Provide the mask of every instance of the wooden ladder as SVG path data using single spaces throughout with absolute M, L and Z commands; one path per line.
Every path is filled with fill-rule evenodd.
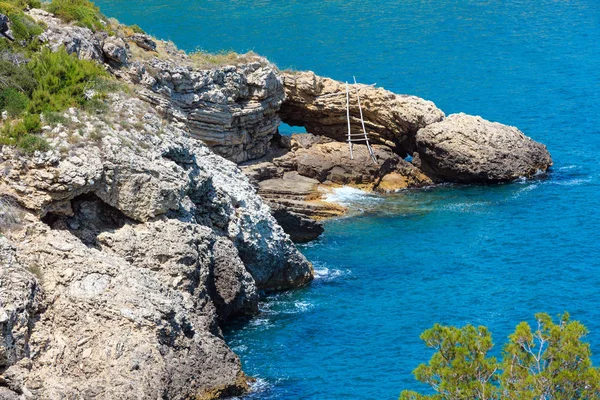
M 365 142 L 372 160 L 377 165 L 377 161 L 372 148 L 370 144 L 367 132 L 365 126 L 363 115 L 357 83 L 355 76 L 354 78 L 354 82 L 360 115 L 363 133 L 355 134 L 351 133 L 350 110 L 350 94 L 348 82 L 346 82 L 346 89 L 347 111 L 348 135 L 347 142 L 348 142 L 350 154 L 350 157 L 353 161 L 353 143 L 361 142 Z

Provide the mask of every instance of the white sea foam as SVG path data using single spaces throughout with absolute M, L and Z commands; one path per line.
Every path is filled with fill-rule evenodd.
M 566 165 L 568 166 L 564 166 L 557 169 L 557 171 L 565 171 L 575 169 L 580 167 L 576 165 Z
M 302 301 L 296 301 L 294 302 L 295 312 L 292 312 L 290 313 L 305 312 L 313 308 L 313 304 L 308 302 Z
M 450 204 L 441 208 L 449 211 L 462 212 L 479 212 L 491 204 L 487 202 L 469 202 L 467 203 L 460 203 Z
M 593 180 L 591 178 L 581 179 L 575 178 L 577 179 L 573 179 L 562 181 L 553 181 L 552 184 L 562 186 L 579 186 L 588 183 L 589 183 Z
M 254 393 L 259 393 L 264 392 L 269 389 L 272 385 L 266 380 L 262 378 L 256 378 L 255 382 L 250 383 L 251 392 Z
M 242 400 L 259 399 L 274 386 L 266 380 L 257 376 L 254 381 L 249 383 L 250 389 L 250 393 L 242 397 L 232 397 L 228 399 L 232 400 Z
M 330 269 L 326 267 L 321 266 L 320 268 L 316 266 L 314 270 L 314 277 L 315 281 L 329 282 L 337 279 L 344 276 L 351 274 L 349 270 Z
M 258 327 L 266 329 L 273 327 L 273 325 L 269 319 L 267 318 L 252 318 L 254 319 L 250 320 L 249 325 L 253 327 Z
M 365 191 L 355 188 L 346 186 L 342 186 L 344 187 L 335 188 L 330 192 L 326 194 L 324 200 L 328 202 L 349 206 L 355 204 L 368 203 L 382 201 L 382 198 Z

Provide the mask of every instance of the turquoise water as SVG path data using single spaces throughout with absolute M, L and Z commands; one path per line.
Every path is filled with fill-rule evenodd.
M 417 336 L 435 322 L 462 325 L 468 323 L 489 325 L 497 343 L 502 343 L 520 320 L 530 320 L 535 312 L 561 313 L 566 310 L 588 326 L 596 363 L 600 365 L 600 165 L 600 4 L 599 0 L 417 1 L 180 1 L 97 1 L 104 12 L 128 24 L 137 23 L 154 35 L 175 41 L 183 49 L 257 51 L 283 67 L 307 69 L 342 80 L 357 79 L 396 91 L 428 98 L 448 113 L 461 111 L 517 126 L 535 139 L 547 144 L 556 163 L 551 173 L 537 180 L 485 187 L 444 187 L 403 193 L 385 198 L 349 194 L 344 198 L 361 211 L 357 216 L 329 222 L 323 238 L 301 249 L 316 266 L 317 278 L 310 288 L 267 298 L 259 317 L 226 333 L 228 341 L 240 356 L 247 372 L 260 378 L 254 399 L 395 399 L 403 388 L 419 388 L 410 372 L 431 356 Z

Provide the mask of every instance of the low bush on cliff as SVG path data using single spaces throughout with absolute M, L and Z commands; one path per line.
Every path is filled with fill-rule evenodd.
M 115 90 L 115 84 L 110 80 L 107 72 L 99 65 L 91 61 L 80 60 L 63 49 L 53 52 L 45 48 L 32 56 L 28 63 L 18 65 L 6 60 L 0 60 L 0 109 L 8 118 L 3 124 L 0 130 L 0 144 L 16 146 L 26 152 L 48 149 L 48 145 L 44 138 L 38 135 L 41 131 L 40 113 L 50 114 L 60 112 L 70 107 L 78 107 L 85 108 L 91 105 L 93 109 L 99 108 L 107 92 Z
M 96 7 L 90 0 L 54 0 L 47 7 L 48 11 L 54 14 L 66 22 L 74 22 L 78 25 L 89 28 L 94 31 L 104 30 L 106 25 L 105 20 L 98 7 Z
M 92 92 L 95 88 L 98 79 L 109 75 L 101 66 L 92 61 L 80 60 L 69 54 L 63 48 L 54 53 L 48 49 L 44 49 L 32 59 L 28 66 L 33 73 L 38 85 L 32 93 L 28 111 L 35 113 L 39 113 L 51 111 L 61 111 L 69 107 L 83 106 L 98 93 Z
M 410 391 L 403 391 L 399 400 L 443 399 L 600 399 L 600 370 L 592 366 L 590 346 L 581 340 L 589 332 L 580 322 L 570 320 L 569 314 L 564 314 L 556 325 L 551 317 L 544 313 L 536 315 L 537 329 L 533 330 L 527 322 L 520 323 L 504 348 L 502 362 L 487 355 L 493 346 L 491 334 L 485 327 L 466 326 L 462 328 L 442 326 L 438 324 L 423 333 L 421 337 L 427 346 L 437 350 L 428 364 L 421 364 L 414 372 L 416 379 L 430 386 L 436 394 L 424 395 Z

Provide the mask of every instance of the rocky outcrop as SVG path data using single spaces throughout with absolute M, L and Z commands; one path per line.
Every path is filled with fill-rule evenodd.
M 44 33 L 39 36 L 39 40 L 51 49 L 55 51 L 62 47 L 70 54 L 74 54 L 81 59 L 105 62 L 117 67 L 127 64 L 130 55 L 127 44 L 118 38 L 109 36 L 104 32 L 95 33 L 87 28 L 71 25 L 67 25 L 53 15 L 45 11 L 38 9 L 30 9 L 27 14 L 37 21 L 43 23 L 46 28 Z
M 147 35 L 137 34 L 128 37 L 110 36 L 103 32 L 95 33 L 86 28 L 66 25 L 50 14 L 41 10 L 30 10 L 29 15 L 48 26 L 39 39 L 53 50 L 63 46 L 69 53 L 76 54 L 79 58 L 107 63 L 112 67 L 123 69 L 114 72 L 122 78 L 137 84 L 138 96 L 153 105 L 164 116 L 184 127 L 194 137 L 203 141 L 216 153 L 234 162 L 241 162 L 261 157 L 266 153 L 272 138 L 277 132 L 280 121 L 277 113 L 284 97 L 283 84 L 276 67 L 263 58 L 257 56 L 242 60 L 235 65 L 217 65 L 213 68 L 198 68 L 194 58 L 178 51 L 164 42 L 161 47 Z M 149 53 L 135 58 L 129 48 L 129 42 Z
M 418 156 L 415 162 L 424 172 L 441 180 L 455 182 L 484 182 L 488 183 L 514 180 L 521 177 L 530 177 L 541 171 L 546 171 L 552 164 L 552 160 L 545 146 L 526 136 L 516 128 L 487 121 L 481 118 L 462 114 L 454 114 L 442 121 L 428 126 L 420 130 L 416 137 L 417 152 Z
M 490 122 L 478 117 L 460 114 L 445 118 L 444 113 L 431 102 L 413 96 L 397 95 L 379 88 L 363 85 L 350 85 L 351 97 L 350 118 L 353 132 L 361 132 L 360 115 L 356 102 L 356 91 L 360 95 L 366 127 L 371 142 L 384 145 L 403 158 L 409 155 L 414 157 L 413 163 L 397 163 L 400 173 L 389 174 L 381 180 L 381 189 L 407 184 L 411 185 L 406 176 L 412 177 L 412 182 L 419 181 L 424 174 L 437 182 L 489 183 L 513 180 L 522 177 L 530 177 L 539 171 L 546 171 L 553 163 L 545 146 L 530 139 L 516 128 Z M 304 125 L 309 132 L 325 136 L 343 142 L 347 135 L 346 98 L 346 85 L 341 82 L 317 76 L 311 72 L 284 72 L 286 98 L 280 113 L 283 121 L 292 125 Z M 356 164 L 346 161 L 333 163 L 347 165 L 349 169 L 331 168 L 328 161 L 330 150 L 312 146 L 302 159 L 307 169 L 302 174 L 322 180 L 319 174 L 333 172 L 327 179 L 343 182 L 354 179 L 363 180 L 366 161 Z M 329 145 L 343 150 L 343 144 Z M 381 153 L 382 149 L 375 146 L 375 151 Z M 328 153 L 324 158 L 321 149 Z
M 414 151 L 414 137 L 419 129 L 443 119 L 445 114 L 431 102 L 414 96 L 398 95 L 383 89 L 360 84 L 350 86 L 351 94 L 351 104 L 350 111 L 352 131 L 358 133 L 362 131 L 355 89 L 359 91 L 366 127 L 373 143 L 386 145 L 403 158 Z M 283 122 L 293 125 L 305 126 L 309 133 L 328 137 L 342 142 L 346 140 L 347 134 L 346 101 L 346 87 L 344 83 L 315 75 L 310 72 L 283 72 L 286 99 L 281 108 L 280 114 Z
M 206 70 L 202 70 L 182 65 L 181 61 L 173 62 L 155 58 L 143 63 L 139 62 L 132 65 L 130 72 L 131 79 L 143 87 L 138 94 L 156 107 L 165 115 L 186 126 L 194 137 L 200 139 L 219 155 L 235 162 L 241 162 L 261 157 L 265 154 L 280 122 L 277 112 L 284 96 L 282 82 L 274 66 L 263 61 Z
M 36 398 L 168 398 L 172 399 L 207 398 L 240 394 L 248 388 L 239 360 L 224 341 L 218 324 L 239 315 L 251 315 L 257 311 L 258 290 L 277 290 L 302 286 L 312 279 L 312 268 L 272 217 L 271 212 L 236 165 L 218 156 L 174 124 L 164 120 L 148 103 L 116 93 L 109 98 L 110 110 L 103 115 L 90 115 L 74 110 L 67 112 L 68 126 L 46 127 L 46 134 L 55 149 L 69 149 L 23 156 L 8 146 L 0 148 L 0 198 L 13 200 L 2 203 L 24 208 L 20 213 L 2 210 L 2 231 L 13 244 L 7 244 L 23 268 L 19 269 L 9 260 L 10 277 L 4 280 L 5 268 L 0 273 L 0 298 L 7 294 L 11 310 L 2 305 L 3 336 L 0 386 L 9 384 L 12 392 Z M 39 308 L 40 286 L 46 297 L 43 312 Z M 9 258 L 2 249 L 2 262 Z M 25 269 L 36 271 L 36 278 Z
M 432 182 L 409 163 L 405 162 L 387 146 L 377 145 L 372 146 L 373 152 L 377 161 L 373 161 L 366 146 L 353 144 L 353 155 L 351 159 L 348 144 L 308 134 L 305 135 L 292 135 L 291 151 L 280 157 L 274 159 L 272 164 L 288 171 L 296 171 L 302 176 L 315 179 L 321 183 L 343 185 L 351 185 L 371 190 L 378 190 L 378 184 L 385 176 L 393 172 L 398 173 L 400 167 L 407 178 L 407 184 L 393 189 L 423 186 Z
M 326 137 L 309 134 L 296 134 L 289 137 L 281 137 L 278 143 L 274 141 L 267 156 L 259 160 L 241 165 L 242 170 L 254 182 L 260 196 L 268 202 L 276 219 L 294 241 L 303 242 L 315 239 L 323 232 L 322 226 L 316 221 L 341 215 L 345 212 L 345 208 L 320 200 L 332 186 L 349 185 L 372 191 L 390 192 L 411 187 L 420 187 L 432 184 L 431 180 L 411 164 L 403 160 L 387 146 L 374 145 L 373 150 L 378 162 L 373 162 L 365 145 L 353 145 L 353 159 L 351 159 L 347 144 L 335 141 Z

